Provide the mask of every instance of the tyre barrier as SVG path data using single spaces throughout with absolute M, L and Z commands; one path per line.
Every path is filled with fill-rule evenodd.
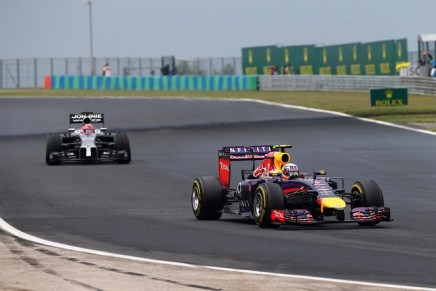
M 102 76 L 74 76 L 63 75 L 59 76 L 45 76 L 44 84 L 46 89 L 61 90 L 135 90 L 142 91 L 179 90 L 177 91 L 190 90 L 219 91 L 223 90 L 252 91 L 258 89 L 258 76 L 248 75 L 230 75 L 196 76 L 112 76 L 108 77 Z

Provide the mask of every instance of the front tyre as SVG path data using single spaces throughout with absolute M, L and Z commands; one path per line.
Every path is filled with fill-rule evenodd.
M 219 219 L 222 215 L 222 211 L 224 204 L 224 197 L 221 184 L 218 178 L 211 176 L 206 176 L 204 177 L 196 178 L 193 183 L 191 197 L 191 204 L 193 212 L 196 218 L 200 220 L 214 220 Z
M 60 160 L 56 159 L 51 159 L 50 156 L 52 152 L 57 152 L 58 154 L 61 150 L 61 145 L 62 139 L 60 135 L 51 133 L 47 135 L 46 142 L 46 163 L 49 165 L 58 165 L 60 164 Z
M 354 183 L 351 189 L 351 193 L 359 197 L 353 204 L 352 207 L 372 207 L 370 206 L 379 207 L 384 207 L 384 199 L 383 194 L 381 189 L 378 185 L 374 180 L 364 180 L 362 181 L 358 181 Z M 359 222 L 359 225 L 366 226 L 370 226 L 380 223 L 377 221 L 375 222 Z
M 120 132 L 115 135 L 116 150 L 119 151 L 125 151 L 127 154 L 127 156 L 118 158 L 118 162 L 120 164 L 126 164 L 131 162 L 131 156 L 130 143 L 127 134 L 124 132 Z
M 271 223 L 271 210 L 275 209 L 277 210 L 281 210 L 285 209 L 285 199 L 283 195 L 282 189 L 279 184 L 271 183 L 263 183 L 256 189 L 254 197 L 253 208 L 253 213 L 255 222 L 259 227 L 264 228 L 268 228 L 277 227 L 279 226 Z

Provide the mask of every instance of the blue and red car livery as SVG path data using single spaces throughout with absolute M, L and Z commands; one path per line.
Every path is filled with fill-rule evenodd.
M 371 180 L 358 181 L 353 184 L 349 193 L 344 190 L 344 179 L 340 177 L 327 177 L 325 171 L 314 171 L 312 175 L 300 174 L 290 178 L 284 175 L 283 166 L 291 162 L 291 157 L 286 151 L 291 145 L 259 145 L 257 146 L 226 146 L 218 151 L 218 177 L 212 176 L 204 176 L 195 179 L 192 188 L 191 201 L 192 209 L 196 218 L 202 220 L 219 219 L 223 213 L 238 215 L 253 219 L 261 227 L 274 227 L 285 224 L 317 224 L 331 222 L 354 222 L 360 225 L 369 226 L 375 225 L 382 221 L 391 221 L 390 208 L 384 206 L 384 200 L 382 191 L 375 181 Z M 241 181 L 231 187 L 232 163 L 237 161 L 252 161 L 252 167 L 248 170 L 241 170 Z M 255 161 L 261 161 L 257 166 Z M 349 215 L 346 219 L 346 210 Z

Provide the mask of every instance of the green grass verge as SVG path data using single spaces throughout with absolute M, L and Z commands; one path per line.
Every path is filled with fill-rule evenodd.
M 436 123 L 436 97 L 430 96 L 409 95 L 409 105 L 401 107 L 370 107 L 370 101 L 369 92 L 324 92 L 302 91 L 281 91 L 277 92 L 253 91 L 98 91 L 76 90 L 46 90 L 42 89 L 32 90 L 26 90 L 0 90 L 0 97 L 41 97 L 46 96 L 69 97 L 90 97 L 125 96 L 139 98 L 145 97 L 172 96 L 182 96 L 190 98 L 198 98 L 202 97 L 217 98 L 246 98 L 257 99 L 280 103 L 342 112 L 361 117 L 373 118 L 379 120 L 403 124 L 422 123 Z

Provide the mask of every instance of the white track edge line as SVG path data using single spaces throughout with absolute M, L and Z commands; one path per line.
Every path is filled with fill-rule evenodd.
M 160 260 L 149 259 L 145 258 L 123 255 L 107 252 L 83 248 L 50 241 L 33 236 L 16 229 L 1 218 L 0 219 L 0 229 L 13 236 L 39 244 L 62 249 L 95 255 L 116 258 L 149 263 L 182 267 L 195 268 L 201 268 L 219 271 L 231 272 L 255 275 L 260 275 L 293 279 L 309 280 L 348 284 L 352 284 L 364 286 L 381 287 L 408 290 L 412 290 L 435 291 L 436 289 L 432 288 L 426 288 L 402 285 L 388 284 L 375 283 L 359 281 L 335 279 L 321 277 L 276 273 L 228 268 L 203 265 L 198 265 Z
M 436 132 L 434 132 L 422 129 L 418 129 L 406 126 L 388 122 L 371 119 L 369 118 L 359 117 L 344 113 L 322 109 L 311 108 L 302 106 L 283 104 L 262 100 L 246 98 L 247 99 L 228 99 L 226 100 L 243 101 L 248 101 L 263 104 L 287 108 L 304 110 L 308 111 L 317 112 L 335 115 L 344 117 L 351 118 L 367 122 L 393 127 L 407 130 L 436 136 Z
M 365 286 L 381 287 L 410 290 L 436 291 L 436 288 L 426 288 L 410 286 L 389 284 L 383 284 L 359 281 L 335 279 L 319 277 L 287 274 L 256 271 L 217 267 L 211 266 L 199 265 L 143 258 L 123 255 L 72 246 L 64 244 L 53 242 L 36 237 L 23 232 L 11 226 L 0 217 L 0 229 L 14 236 L 40 244 L 62 249 L 86 253 L 94 255 L 104 256 L 143 262 L 192 268 L 204 268 L 212 270 L 258 275 L 309 280 L 322 281 L 347 284 L 353 284 Z M 262 100 L 246 98 L 242 99 L 224 98 L 199 98 L 207 100 L 216 100 L 248 102 L 253 102 L 280 107 L 296 109 L 324 113 L 356 119 L 364 121 L 408 130 L 432 135 L 436 135 L 436 133 L 424 130 L 412 128 L 387 122 L 379 121 L 366 118 L 362 118 L 339 112 L 293 105 L 276 103 Z M 181 97 L 180 99 L 194 100 Z
M 145 258 L 123 255 L 107 252 L 83 248 L 50 241 L 33 236 L 16 229 L 1 218 L 0 219 L 0 229 L 16 237 L 39 244 L 62 249 L 90 254 L 94 255 L 124 259 L 141 262 L 182 267 L 195 268 L 202 268 L 219 271 L 232 272 L 255 275 L 261 275 L 294 279 L 311 280 L 347 284 L 352 284 L 366 286 L 390 288 L 408 290 L 412 290 L 435 291 L 436 289 L 401 285 L 375 283 L 359 281 L 335 279 L 311 276 L 297 275 L 246 270 L 202 265 L 198 265 L 183 263 L 160 260 L 149 259 Z

